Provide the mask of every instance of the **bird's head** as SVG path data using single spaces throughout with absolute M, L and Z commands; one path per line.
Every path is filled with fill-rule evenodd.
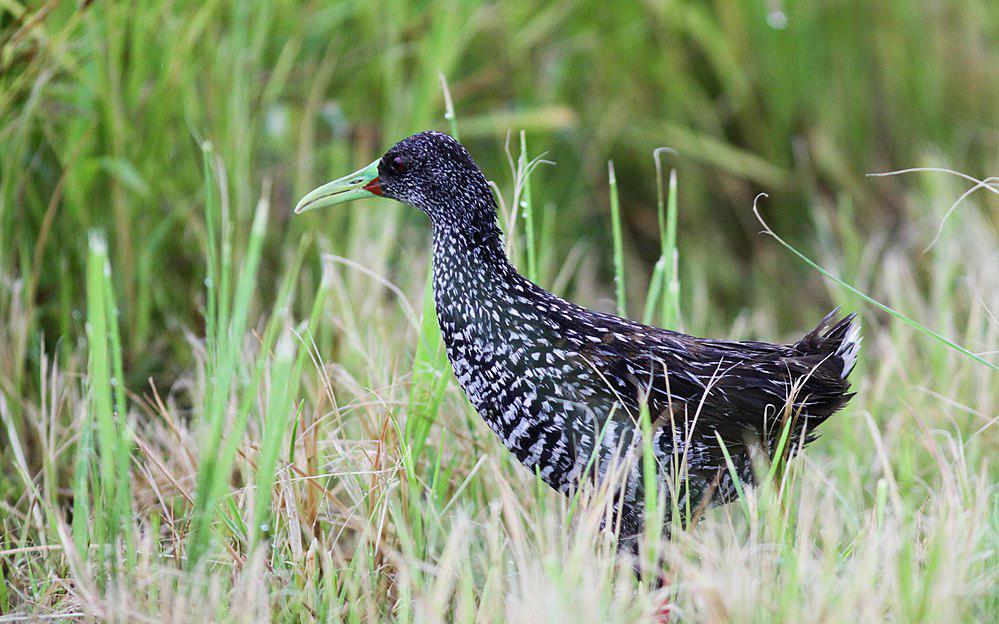
M 429 215 L 435 226 L 446 225 L 470 226 L 481 222 L 483 218 L 490 223 L 495 220 L 495 208 L 490 188 L 484 175 L 463 146 L 448 134 L 430 131 L 415 134 L 395 144 L 382 157 L 356 172 L 315 189 L 300 200 L 295 209 L 296 213 L 367 197 L 382 196 L 415 206 Z

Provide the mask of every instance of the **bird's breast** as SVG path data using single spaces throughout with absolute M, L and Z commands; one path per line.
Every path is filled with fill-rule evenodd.
M 558 340 L 543 321 L 517 307 L 502 308 L 459 296 L 448 301 L 448 305 L 437 310 L 447 353 L 457 379 L 471 403 L 504 445 L 526 466 L 555 488 L 565 491 L 575 483 L 592 451 L 602 407 L 595 408 L 589 386 L 574 367 L 572 355 L 558 346 Z

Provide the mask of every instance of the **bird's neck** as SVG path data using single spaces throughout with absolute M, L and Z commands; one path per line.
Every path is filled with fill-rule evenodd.
M 521 282 L 525 281 L 509 261 L 505 252 L 502 233 L 493 213 L 487 218 L 482 218 L 469 222 L 435 223 L 433 234 L 433 280 L 436 309 L 443 336 L 450 352 L 455 340 L 486 340 L 498 337 L 507 321 L 505 314 L 514 292 L 523 288 Z
M 531 288 L 526 279 L 520 276 L 506 256 L 499 226 L 494 222 L 472 227 L 434 226 L 433 281 L 436 313 L 446 351 L 456 377 L 471 402 L 495 430 L 498 425 L 495 419 L 501 402 L 497 402 L 497 394 L 513 376 L 508 370 L 511 365 L 509 337 L 524 328 L 516 326 L 522 315 L 513 311 L 524 306 L 524 295 Z
M 460 294 L 483 296 L 519 276 L 507 257 L 504 247 L 502 233 L 496 219 L 478 219 L 470 223 L 453 223 L 435 224 L 433 231 L 433 254 L 434 282 L 439 304 L 441 294 L 447 298 Z

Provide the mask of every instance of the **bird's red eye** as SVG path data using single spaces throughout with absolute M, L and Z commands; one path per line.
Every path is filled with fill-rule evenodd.
M 393 175 L 397 175 L 405 172 L 408 167 L 408 161 L 405 157 L 398 155 L 386 159 L 384 165 L 386 172 Z

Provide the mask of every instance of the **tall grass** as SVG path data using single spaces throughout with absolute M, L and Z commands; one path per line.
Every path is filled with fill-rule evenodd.
M 121 448 L 133 466 L 124 476 L 118 463 L 74 492 L 73 522 L 86 538 L 49 545 L 30 511 L 31 500 L 44 505 L 40 492 L 10 499 L 2 556 L 7 599 L 14 613 L 91 614 L 124 621 L 170 613 L 174 619 L 323 619 L 338 621 L 632 621 L 649 617 L 665 598 L 690 621 L 802 621 L 820 613 L 825 620 L 846 622 L 890 617 L 912 621 L 981 620 L 994 608 L 990 448 L 994 445 L 995 384 L 991 371 L 921 339 L 872 326 L 853 405 L 826 425 L 822 443 L 733 506 L 711 512 L 687 532 L 675 527 L 671 542 L 648 538 L 646 565 L 667 564 L 669 584 L 661 590 L 635 584 L 629 566 L 616 557 L 610 539 L 598 530 L 608 502 L 606 492 L 585 492 L 578 505 L 536 485 L 486 432 L 452 380 L 435 381 L 431 402 L 407 399 L 420 379 L 406 345 L 418 345 L 423 331 L 368 273 L 333 263 L 307 300 L 314 303 L 309 323 L 297 326 L 287 312 L 302 277 L 300 260 L 292 262 L 258 336 L 248 327 L 231 347 L 227 331 L 217 330 L 217 351 L 239 350 L 220 440 L 207 444 L 212 422 L 184 417 L 183 397 L 210 397 L 221 373 L 208 356 L 207 340 L 190 344 L 199 364 L 165 400 L 152 395 L 129 405 L 138 445 L 87 437 L 89 401 L 115 406 L 112 361 L 110 332 L 105 247 L 95 237 L 89 275 L 91 339 L 86 349 L 69 355 L 67 367 L 89 359 L 86 385 L 56 374 L 56 392 L 69 405 L 52 413 L 48 404 L 27 407 L 27 416 L 57 444 L 73 444 L 95 469 Z M 962 241 L 942 240 L 948 262 L 937 265 L 930 278 L 949 280 L 954 264 L 972 267 L 969 278 L 989 293 L 995 278 L 974 255 L 997 241 L 971 218 L 961 226 Z M 67 547 L 113 557 L 107 538 L 97 539 L 101 508 L 116 514 L 122 542 L 134 540 L 134 559 L 112 568 L 111 583 L 103 584 L 99 563 L 76 565 Z M 887 273 L 868 281 L 875 292 L 933 315 L 926 322 L 943 322 L 949 311 L 934 311 L 911 275 Z M 996 340 L 997 326 L 981 307 L 965 316 L 958 332 L 976 344 Z M 403 291 L 418 297 L 426 275 L 421 261 L 397 276 Z M 211 471 L 225 471 L 209 501 L 195 484 L 213 480 Z M 124 508 L 103 503 L 117 487 L 130 493 Z M 42 581 L 47 570 L 66 579 L 56 591 Z M 757 316 L 754 334 L 774 331 L 769 321 Z M 422 422 L 419 433 L 392 424 Z M 127 432 L 111 412 L 111 431 Z M 241 306 L 234 296 L 228 328 Z M 300 366 L 307 350 L 314 365 Z
M 913 3 L 782 4 L 786 25 L 766 2 L 628 4 L 412 3 L 154 2 L 3 4 L 0 15 L 0 423 L 0 621 L 35 619 L 282 621 L 629 622 L 647 620 L 667 597 L 678 616 L 694 622 L 988 621 L 998 607 L 994 459 L 998 384 L 993 370 L 915 331 L 863 298 L 881 301 L 994 365 L 999 335 L 999 254 L 991 194 L 976 194 L 949 210 L 967 188 L 945 175 L 865 180 L 862 173 L 912 165 L 948 166 L 986 177 L 997 165 L 984 128 L 994 101 L 981 7 L 971 0 L 925 10 Z M 301 192 L 373 158 L 394 139 L 427 126 L 457 131 L 498 186 L 513 258 L 530 278 L 581 303 L 698 334 L 791 341 L 833 303 L 862 312 L 866 336 L 852 403 L 824 426 L 822 439 L 732 506 L 711 511 L 667 542 L 650 526 L 643 566 L 666 565 L 667 586 L 639 585 L 602 526 L 609 493 L 588 489 L 566 500 L 516 465 L 475 414 L 450 374 L 433 312 L 427 228 L 419 214 L 382 200 L 289 219 L 289 208 Z M 759 186 L 772 194 L 766 212 L 775 232 L 854 292 L 814 274 L 758 229 L 750 208 Z M 523 128 L 511 155 L 507 131 Z M 666 165 L 661 144 L 677 149 Z

